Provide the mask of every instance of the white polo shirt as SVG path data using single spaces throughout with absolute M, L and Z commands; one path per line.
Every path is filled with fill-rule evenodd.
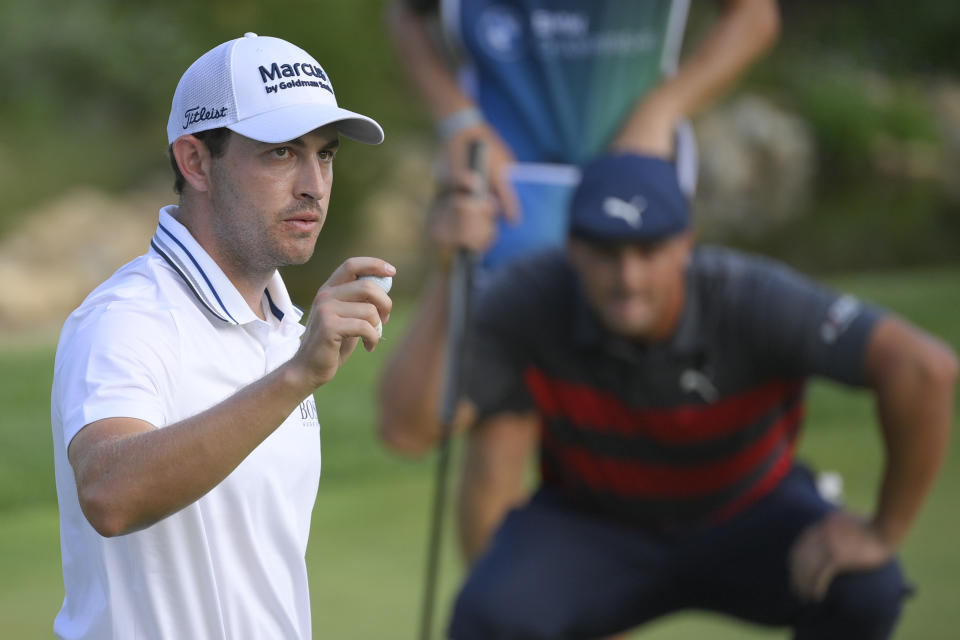
M 67 318 L 57 351 L 52 396 L 52 419 L 65 598 L 53 628 L 59 638 L 174 639 L 283 639 L 311 637 L 310 605 L 304 556 L 321 467 L 320 427 L 312 394 L 220 484 L 196 502 L 144 530 L 112 538 L 100 537 L 82 514 L 66 447 L 85 425 L 107 417 L 134 417 L 161 428 L 206 410 L 285 362 L 295 353 L 304 328 L 278 273 L 263 294 L 269 321 L 259 320 L 213 260 L 174 217 L 176 206 L 164 208 L 149 252 L 124 266 L 98 288 Z

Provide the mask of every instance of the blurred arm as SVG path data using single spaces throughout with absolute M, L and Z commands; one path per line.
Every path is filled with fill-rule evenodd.
M 461 109 L 474 106 L 472 100 L 463 93 L 435 45 L 425 25 L 424 18 L 412 11 L 404 0 L 391 0 L 387 8 L 387 30 L 395 50 L 400 58 L 402 68 L 424 101 L 433 119 L 439 121 Z
M 469 431 L 464 451 L 461 481 L 458 489 L 457 522 L 462 553 L 468 565 L 472 565 L 487 547 L 496 530 L 509 510 L 519 506 L 529 497 L 528 480 L 529 463 L 538 441 L 538 419 L 535 413 L 503 412 L 484 420 Z
M 473 194 L 483 193 L 476 174 L 466 174 L 439 198 L 431 214 L 428 229 L 431 241 L 438 254 L 438 268 L 430 278 L 406 333 L 385 367 L 379 385 L 379 423 L 380 435 L 385 444 L 395 451 L 412 455 L 428 451 L 444 434 L 438 413 L 447 338 L 447 308 L 450 283 L 449 276 L 452 254 L 459 246 L 475 252 L 485 250 L 492 243 L 495 232 L 495 208 L 490 198 Z M 462 400 L 456 409 L 452 430 L 461 431 L 473 423 L 476 412 L 470 401 Z
M 424 17 L 411 11 L 404 0 L 391 0 L 387 8 L 387 27 L 393 46 L 399 57 L 402 68 L 425 103 L 432 118 L 437 123 L 464 109 L 477 108 L 471 98 L 464 94 L 443 58 L 426 26 Z M 516 196 L 507 176 L 508 167 L 514 160 L 513 154 L 495 131 L 486 122 L 482 121 L 458 131 L 443 142 L 445 157 L 454 180 L 466 172 L 467 149 L 473 141 L 483 142 L 487 149 L 488 174 L 492 192 L 498 200 L 502 211 L 508 219 L 516 219 L 520 213 Z
M 791 572 L 794 588 L 801 597 L 822 600 L 837 573 L 875 568 L 889 561 L 908 533 L 937 475 L 948 447 L 958 366 L 956 355 L 946 345 L 895 317 L 886 317 L 879 322 L 870 339 L 866 356 L 866 374 L 868 383 L 875 393 L 885 452 L 885 462 L 877 506 L 871 520 L 841 510 L 808 527 L 800 536 L 791 551 Z
M 357 280 L 358 275 L 393 276 L 394 268 L 376 258 L 353 258 L 342 264 L 316 294 L 298 352 L 286 363 L 206 411 L 161 429 L 143 420 L 120 417 L 102 419 L 84 426 L 71 440 L 67 454 L 74 471 L 79 502 L 86 518 L 102 536 L 116 536 L 142 529 L 196 501 L 222 481 L 318 387 L 331 380 L 362 338 L 369 351 L 380 341 L 375 326 L 388 318 L 392 304 L 386 293 L 370 280 Z
M 878 502 L 873 523 L 883 540 L 893 548 L 898 547 L 909 530 L 938 473 L 948 446 L 954 406 L 954 395 L 958 366 L 956 355 L 942 342 L 896 318 L 886 318 L 877 327 L 871 339 L 867 355 L 867 378 L 876 395 L 877 408 L 885 446 L 886 460 Z
M 400 344 L 394 351 L 381 376 L 379 390 L 380 437 L 389 448 L 399 453 L 415 455 L 427 452 L 438 442 L 443 434 L 438 412 L 442 383 L 447 326 L 446 321 L 448 278 L 446 273 L 432 275 L 416 311 Z M 467 400 L 461 400 L 451 430 L 460 432 L 473 422 L 474 410 Z
M 674 130 L 678 121 L 695 113 L 720 93 L 729 88 L 744 71 L 773 45 L 779 36 L 780 18 L 776 0 L 727 0 L 722 14 L 695 51 L 683 60 L 676 74 L 666 79 L 643 98 L 636 106 L 611 145 L 613 149 L 638 151 L 664 156 L 672 155 Z

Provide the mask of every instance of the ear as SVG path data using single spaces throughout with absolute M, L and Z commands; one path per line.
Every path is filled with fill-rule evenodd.
M 211 161 L 210 153 L 203 141 L 192 135 L 184 135 L 175 140 L 172 147 L 173 153 L 179 168 L 187 183 L 196 191 L 204 192 L 209 190 Z

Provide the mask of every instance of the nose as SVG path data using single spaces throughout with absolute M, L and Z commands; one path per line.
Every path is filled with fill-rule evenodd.
M 330 163 L 326 163 L 317 158 L 312 158 L 301 165 L 295 188 L 295 194 L 297 198 L 306 200 L 323 201 L 329 196 L 332 179 L 332 167 Z
M 627 290 L 644 286 L 649 276 L 649 257 L 642 252 L 627 248 L 618 254 L 617 274 L 622 284 Z

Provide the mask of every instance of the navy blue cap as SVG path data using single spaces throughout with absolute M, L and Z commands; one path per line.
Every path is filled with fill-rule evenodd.
M 676 168 L 671 161 L 656 157 L 629 153 L 614 153 L 600 156 L 584 167 L 580 184 L 573 195 L 570 212 L 569 234 L 574 237 L 607 242 L 655 242 L 684 231 L 690 226 L 689 203 L 679 184 Z

